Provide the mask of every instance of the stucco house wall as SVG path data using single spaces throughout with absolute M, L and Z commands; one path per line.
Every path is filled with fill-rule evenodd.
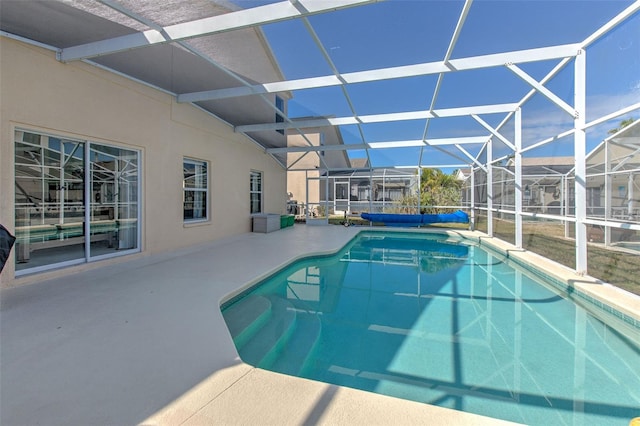
M 310 204 L 324 200 L 326 191 L 324 181 L 316 180 L 309 181 L 307 194 L 307 179 L 320 177 L 320 171 L 324 166 L 320 160 L 318 151 L 305 153 L 294 152 L 287 154 L 287 164 L 290 166 L 294 164 L 287 177 L 287 192 L 291 194 L 291 198 L 299 203 L 306 203 L 307 196 Z M 332 128 L 305 128 L 304 137 L 300 134 L 293 131 L 287 132 L 287 146 L 292 147 L 313 145 L 314 146 L 329 146 L 342 145 L 343 141 L 337 131 Z M 345 150 L 328 150 L 321 152 L 325 164 L 331 168 L 347 168 L 351 166 Z M 332 182 L 329 189 L 330 197 L 333 192 Z
M 4 287 L 25 284 L 50 277 L 61 276 L 107 263 L 125 261 L 133 256 L 142 256 L 202 243 L 251 230 L 249 179 L 251 170 L 263 172 L 263 212 L 284 213 L 286 204 L 286 171 L 253 142 L 213 116 L 189 104 L 178 104 L 172 95 L 82 62 L 64 64 L 55 60 L 55 52 L 6 38 L 0 38 L 0 192 L 0 222 L 11 231 L 15 230 L 14 204 L 14 132 L 18 128 L 141 151 L 141 253 L 15 278 L 14 253 L 9 259 L 0 277 L 0 284 Z M 209 161 L 210 221 L 186 225 L 183 220 L 183 157 Z

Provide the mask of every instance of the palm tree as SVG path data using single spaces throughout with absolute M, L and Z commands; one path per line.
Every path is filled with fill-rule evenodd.
M 457 179 L 455 172 L 448 174 L 439 169 L 432 169 L 428 168 L 422 170 L 421 177 L 421 205 L 430 207 L 421 209 L 423 213 L 436 213 L 444 209 L 437 209 L 430 206 L 459 205 L 461 196 L 460 189 L 463 183 Z

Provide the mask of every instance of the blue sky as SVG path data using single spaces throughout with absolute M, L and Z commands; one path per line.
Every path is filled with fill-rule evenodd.
M 312 16 L 308 19 L 340 73 L 345 73 L 443 60 L 464 1 L 389 0 L 384 2 Z M 459 58 L 580 42 L 633 2 L 620 0 L 594 1 L 495 1 L 475 0 L 451 58 Z M 620 28 L 587 49 L 587 122 L 640 101 L 640 16 L 636 15 Z M 435 108 L 444 108 L 518 102 L 531 88 L 505 67 L 445 74 Z M 362 115 L 429 109 L 437 75 L 349 85 L 346 89 L 356 113 Z M 287 80 L 333 74 L 330 68 L 300 19 L 263 26 L 264 32 Z M 572 127 L 571 117 L 540 95 L 536 95 L 523 109 L 523 132 L 526 146 Z M 290 117 L 325 115 L 353 116 L 349 103 L 339 87 L 295 91 L 288 107 Z M 422 120 L 360 126 L 367 142 L 414 139 L 422 138 L 426 122 Z M 430 120 L 428 138 L 456 137 L 487 134 L 485 130 L 470 117 Z M 407 148 L 371 151 L 373 166 L 399 165 L 415 163 L 419 150 Z M 573 104 L 573 67 L 568 67 L 546 86 L 568 103 Z M 535 151 L 535 155 L 572 155 L 572 138 Z M 555 66 L 558 60 L 519 65 L 529 74 L 539 80 Z M 595 146 L 624 116 L 589 131 L 589 149 Z M 346 143 L 362 143 L 358 126 L 344 126 L 340 131 Z M 447 164 L 459 161 L 432 149 L 427 160 Z M 503 120 L 504 113 L 481 117 L 494 126 Z M 242 7 L 252 7 L 266 2 L 236 1 Z M 505 136 L 510 137 L 512 126 L 505 126 Z M 351 157 L 362 156 L 362 152 L 350 152 Z M 630 115 L 640 119 L 640 112 L 636 111 Z M 469 146 L 471 153 L 480 147 Z

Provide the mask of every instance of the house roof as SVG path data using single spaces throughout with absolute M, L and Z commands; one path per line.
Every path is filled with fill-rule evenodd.
M 355 158 L 351 160 L 351 166 L 355 169 L 362 169 L 367 168 L 369 167 L 368 160 L 367 158 Z
M 246 134 L 286 166 L 285 141 L 281 130 L 332 127 L 342 135 L 349 158 L 366 158 L 369 167 L 424 166 L 461 168 L 480 163 L 488 139 L 504 142 L 509 151 L 514 146 L 513 119 L 530 99 L 543 99 L 565 123 L 576 114 L 572 99 L 547 83 L 572 66 L 579 55 L 626 21 L 638 22 L 639 1 L 484 2 L 471 0 L 415 2 L 363 0 L 313 0 L 279 1 L 170 0 L 159 2 L 133 0 L 3 0 L 0 4 L 0 28 L 3 36 L 46 45 L 64 62 L 82 60 L 126 75 L 175 95 L 178 102 L 192 103 L 229 123 L 236 132 Z M 536 121 L 527 122 L 523 112 L 525 146 L 537 143 Z M 276 123 L 276 95 L 291 99 L 286 117 Z M 544 134 L 554 142 L 556 123 L 545 118 Z M 637 44 L 622 52 L 633 57 Z M 568 25 L 566 15 L 573 12 L 577 17 Z M 317 116 L 303 120 L 290 120 L 304 116 Z

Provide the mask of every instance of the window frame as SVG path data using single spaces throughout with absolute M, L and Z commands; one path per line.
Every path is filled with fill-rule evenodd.
M 189 224 L 207 222 L 211 221 L 210 208 L 210 190 L 209 192 L 210 184 L 209 178 L 210 162 L 205 160 L 184 156 L 182 163 L 182 184 L 183 188 L 182 195 L 182 200 L 183 224 Z M 201 217 L 186 218 L 185 214 L 186 208 L 187 192 L 200 193 L 204 193 L 205 198 L 203 207 L 205 215 Z M 190 164 L 196 166 L 204 166 L 206 177 L 204 181 L 204 187 L 187 187 L 184 181 L 188 178 L 185 175 L 185 164 Z
M 143 207 L 142 184 L 142 172 L 143 156 L 141 150 L 119 144 L 100 142 L 86 138 L 82 138 L 61 132 L 54 133 L 28 127 L 17 126 L 12 128 L 13 140 L 13 175 L 14 187 L 23 176 L 19 169 L 23 167 L 38 167 L 40 173 L 30 179 L 45 181 L 45 169 L 61 171 L 52 176 L 54 181 L 59 181 L 64 174 L 64 184 L 49 184 L 46 191 L 43 183 L 42 202 L 34 208 L 36 220 L 48 225 L 55 223 L 61 238 L 45 238 L 41 241 L 30 241 L 28 235 L 25 242 L 17 243 L 26 245 L 25 251 L 29 254 L 31 244 L 52 241 L 56 247 L 82 246 L 82 254 L 50 262 L 42 262 L 30 267 L 30 255 L 19 261 L 16 245 L 16 264 L 22 263 L 27 266 L 14 270 L 15 278 L 36 273 L 142 252 L 142 211 Z M 123 204 L 134 205 L 135 215 L 131 218 L 136 227 L 128 235 L 129 241 L 133 241 L 133 247 L 120 248 L 115 246 L 120 229 L 111 235 L 112 230 L 106 231 L 94 227 L 98 222 L 93 216 L 94 196 L 93 185 L 94 181 L 93 170 L 98 161 L 91 155 L 97 147 L 116 150 L 123 150 L 134 156 L 135 180 L 129 189 L 133 199 Z M 17 145 L 39 149 L 43 158 L 45 150 L 58 149 L 61 155 L 53 160 L 60 160 L 58 164 L 48 164 L 37 159 L 32 163 L 22 163 L 16 157 Z M 104 236 L 114 244 L 112 252 L 101 253 L 92 247 L 95 236 Z M 44 197 L 46 193 L 49 199 L 46 203 L 57 203 L 59 217 L 46 217 Z M 76 162 L 80 161 L 79 174 L 66 173 L 66 164 L 72 160 Z M 82 235 L 76 235 L 77 230 L 67 228 L 67 225 L 74 225 L 74 222 L 66 222 L 67 217 L 82 222 Z M 14 188 L 13 203 L 14 220 L 18 223 L 17 209 L 21 208 Z M 60 144 L 56 149 L 42 143 L 42 137 Z M 71 196 L 67 194 L 56 194 L 60 191 L 81 191 L 82 195 Z M 28 215 L 28 224 L 23 225 L 30 234 L 32 216 Z M 25 140 L 25 135 L 32 136 L 38 140 Z M 69 201 L 68 197 L 81 199 L 81 201 Z M 67 151 L 66 144 L 76 144 Z M 82 151 L 79 155 L 75 151 L 79 146 Z M 71 242 L 81 238 L 82 242 Z M 81 215 L 73 214 L 81 210 Z
M 256 170 L 250 170 L 250 186 L 249 191 L 250 213 L 251 215 L 255 215 L 262 214 L 264 209 L 264 172 Z M 258 193 L 259 197 L 259 211 L 253 211 L 253 202 L 254 200 L 253 195 Z M 254 176 L 257 176 L 259 179 L 259 190 L 254 190 Z

